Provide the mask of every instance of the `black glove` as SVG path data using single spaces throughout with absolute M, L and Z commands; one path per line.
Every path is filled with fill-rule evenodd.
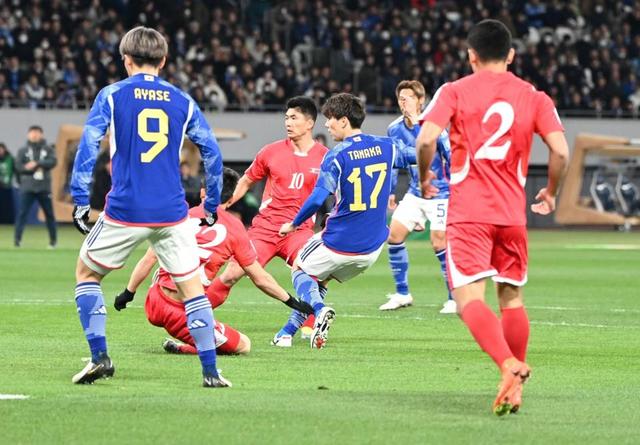
M 91 231 L 87 224 L 89 220 L 90 206 L 88 205 L 81 206 L 75 205 L 72 213 L 73 221 L 74 225 L 78 231 L 84 235 L 88 234 Z
M 307 315 L 311 315 L 315 313 L 311 305 L 294 297 L 289 293 L 289 298 L 284 304 L 297 311 Z
M 213 226 L 216 222 L 218 218 L 217 213 L 218 212 L 210 212 L 205 210 L 205 217 L 200 219 L 200 226 Z
M 114 303 L 114 308 L 118 311 L 127 307 L 127 304 L 133 300 L 136 292 L 130 292 L 126 287 L 123 292 L 116 296 Z

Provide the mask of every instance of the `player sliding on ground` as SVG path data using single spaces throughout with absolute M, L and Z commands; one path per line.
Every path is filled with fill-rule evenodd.
M 389 199 L 392 168 L 405 168 L 415 162 L 415 150 L 400 143 L 395 143 L 389 138 L 365 134 L 360 130 L 365 114 L 362 102 L 352 94 L 342 93 L 330 97 L 321 110 L 327 119 L 326 126 L 333 139 L 340 143 L 330 150 L 322 161 L 319 178 L 312 193 L 292 221 L 282 225 L 280 233 L 283 237 L 294 231 L 314 215 L 330 194 L 336 194 L 336 206 L 327 219 L 324 231 L 313 236 L 302 249 L 293 266 L 292 276 L 293 284 L 299 297 L 313 307 L 316 318 L 310 341 L 312 348 L 323 348 L 326 342 L 329 328 L 335 316 L 335 311 L 323 304 L 327 282 L 332 279 L 343 282 L 355 277 L 370 267 L 378 258 L 390 231 L 386 224 L 386 205 Z M 285 326 L 276 334 L 276 338 L 286 335 L 293 336 L 304 320 L 304 315 L 294 311 Z
M 275 257 L 279 257 L 291 266 L 302 247 L 313 234 L 313 221 L 308 221 L 296 232 L 284 237 L 279 236 L 278 231 L 283 223 L 290 221 L 296 214 L 313 189 L 317 179 L 321 162 L 327 151 L 326 147 L 314 141 L 312 132 L 317 118 L 317 108 L 313 100 L 307 97 L 299 96 L 287 100 L 284 122 L 287 138 L 264 146 L 241 178 L 229 204 L 233 204 L 243 197 L 256 182 L 266 179 L 266 183 L 259 212 L 253 220 L 248 234 L 257 252 L 258 263 L 263 267 Z M 245 275 L 243 269 L 232 261 L 217 279 L 211 284 L 212 292 L 222 299 L 227 297 L 232 286 Z M 283 337 L 273 345 L 281 347 L 291 347 L 292 337 Z
M 232 256 L 256 286 L 268 295 L 286 304 L 290 307 L 308 314 L 314 312 L 310 306 L 290 296 L 257 261 L 257 256 L 240 218 L 219 207 L 217 221 L 212 227 L 198 225 L 204 214 L 204 208 L 202 204 L 189 210 L 190 221 L 198 244 L 201 264 L 199 275 L 205 288 L 205 293 L 214 309 L 225 301 L 208 286 L 219 270 Z M 173 337 L 185 343 L 183 345 L 170 338 L 163 343 L 164 350 L 171 353 L 180 353 L 195 354 L 194 342 L 188 330 L 181 295 L 171 275 L 165 269 L 160 268 L 146 296 L 145 310 L 148 321 L 155 326 L 162 327 Z M 150 274 L 157 261 L 154 251 L 150 247 L 145 255 L 137 264 L 124 291 L 115 298 L 114 306 L 118 311 L 125 308 L 128 303 L 133 301 L 136 290 Z M 226 325 L 216 321 L 215 326 L 216 347 L 219 354 L 248 354 L 252 343 L 247 336 Z M 228 168 L 224 168 L 221 202 L 227 204 L 238 182 L 239 174 Z
M 449 289 L 446 271 L 445 255 L 446 251 L 445 229 L 449 192 L 448 181 L 449 177 L 450 149 L 448 132 L 444 130 L 437 141 L 437 155 L 430 166 L 436 177 L 433 185 L 439 189 L 437 195 L 430 199 L 423 199 L 420 193 L 418 172 L 416 166 L 411 166 L 408 170 L 410 177 L 409 189 L 396 208 L 394 191 L 397 180 L 398 170 L 394 169 L 392 173 L 392 194 L 389 200 L 389 208 L 393 210 L 388 243 L 389 262 L 396 287 L 396 292 L 388 296 L 388 301 L 380 306 L 379 310 L 395 310 L 413 304 L 413 298 L 409 290 L 408 272 L 409 268 L 409 257 L 405 242 L 409 234 L 429 221 L 430 241 L 441 270 L 447 290 L 448 298 L 439 312 L 445 314 L 456 313 L 456 306 Z M 397 139 L 414 148 L 416 138 L 420 130 L 419 117 L 425 102 L 425 90 L 422 84 L 415 80 L 403 80 L 396 87 L 397 102 L 403 114 L 389 125 L 387 135 L 393 139 Z
M 143 241 L 149 240 L 163 268 L 171 274 L 183 297 L 185 316 L 202 364 L 203 387 L 229 387 L 231 383 L 219 375 L 216 365 L 213 311 L 200 282 L 198 249 L 191 225 L 187 220 L 188 209 L 180 179 L 179 158 L 185 134 L 200 150 L 207 180 L 207 193 L 202 224 L 212 227 L 215 222 L 222 180 L 222 160 L 216 139 L 199 108 L 190 96 L 158 77 L 166 61 L 168 45 L 161 33 L 150 28 L 136 27 L 122 38 L 119 49 L 129 78 L 103 88 L 98 94 L 87 119 L 75 159 L 71 184 L 71 192 L 75 206 L 73 214 L 74 224 L 84 234 L 88 234 L 81 248 L 76 271 L 76 302 L 81 323 L 91 351 L 91 362 L 72 378 L 73 383 L 83 384 L 114 375 L 114 366 L 108 354 L 106 338 L 106 310 L 100 283 L 110 271 L 123 267 L 131 252 Z M 104 211 L 90 232 L 87 226 L 90 211 L 89 190 L 100 141 L 109 129 L 111 150 L 112 184 Z
M 530 206 L 533 212 L 545 215 L 555 210 L 555 197 L 567 164 L 568 148 L 561 124 L 551 98 L 506 70 L 514 56 L 510 32 L 500 21 L 485 20 L 473 26 L 468 35 L 468 54 L 473 73 L 455 82 L 444 84 L 437 92 L 427 108 L 418 140 L 418 156 L 422 190 L 425 197 L 429 197 L 432 177 L 428 175 L 439 135 L 449 124 L 452 149 L 449 214 L 447 224 L 447 264 L 449 280 L 460 316 L 481 348 L 491 357 L 501 371 L 502 379 L 492 410 L 498 415 L 519 411 L 522 401 L 522 384 L 529 378 L 530 368 L 525 362 L 529 335 L 529 321 L 524 307 L 522 287 L 527 281 L 527 248 L 525 183 L 533 133 L 538 133 L 549 148 L 548 184 L 535 195 L 539 202 Z M 495 283 L 502 317 L 500 321 L 484 301 L 486 277 L 491 277 Z

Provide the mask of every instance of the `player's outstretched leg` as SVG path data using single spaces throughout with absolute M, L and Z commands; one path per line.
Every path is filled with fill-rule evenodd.
M 396 244 L 389 242 L 388 247 L 389 263 L 395 283 L 396 289 L 396 293 L 388 295 L 388 301 L 379 307 L 380 310 L 393 310 L 412 305 L 413 299 L 409 291 L 408 277 L 409 265 L 409 259 L 407 250 L 404 242 Z
M 311 337 L 315 323 L 315 315 L 309 315 L 305 321 L 300 328 L 300 338 L 304 340 L 309 340 Z M 319 292 L 322 299 L 324 302 L 328 290 L 324 285 L 318 284 Z
M 306 320 L 307 316 L 297 311 L 293 310 L 291 313 L 287 322 L 276 334 L 271 342 L 272 345 L 280 347 L 291 347 L 293 337 L 300 327 Z
M 519 307 L 503 308 L 501 310 L 502 316 L 501 321 L 504 337 L 514 355 L 519 361 L 524 362 L 526 358 L 530 328 L 529 320 L 524 305 Z M 511 413 L 515 413 L 520 409 L 522 402 L 522 385 L 520 385 L 513 396 L 512 401 Z
M 449 284 L 447 271 L 446 264 L 446 248 L 441 250 L 435 251 L 435 255 L 438 260 L 440 264 L 441 272 L 448 294 L 448 298 L 445 302 L 440 312 L 442 314 L 455 314 L 457 311 L 457 306 L 455 301 L 453 298 Z
M 231 383 L 219 375 L 216 365 L 216 349 L 213 326 L 215 325 L 212 308 L 210 302 L 203 294 L 184 302 L 188 329 L 195 343 L 202 366 L 203 372 L 203 387 L 232 387 Z
M 75 292 L 76 296 L 76 303 L 81 323 L 91 351 L 91 360 L 82 371 L 73 376 L 72 382 L 78 384 L 92 384 L 96 379 L 112 377 L 115 371 L 115 368 L 107 353 L 106 334 L 106 310 L 99 282 L 82 282 L 77 284 Z

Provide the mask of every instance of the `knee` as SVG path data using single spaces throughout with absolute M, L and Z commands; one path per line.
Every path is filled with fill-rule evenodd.
M 79 258 L 78 259 L 76 270 L 76 283 L 89 282 L 101 282 L 103 275 L 99 274 L 91 269 Z
M 233 262 L 230 262 L 227 267 L 224 271 L 220 276 L 220 280 L 225 286 L 230 287 L 234 286 L 244 275 L 244 270 L 237 264 Z
M 440 251 L 446 248 L 446 239 L 445 232 L 441 231 L 432 231 L 430 235 L 430 239 L 433 250 L 436 252 Z
M 236 353 L 239 354 L 245 355 L 249 354 L 249 353 L 251 349 L 251 340 L 245 334 L 241 333 L 240 334 L 240 339 L 238 345 L 236 349 Z
M 406 237 L 401 234 L 396 233 L 398 232 L 391 231 L 388 240 L 388 244 L 400 244 L 404 242 Z

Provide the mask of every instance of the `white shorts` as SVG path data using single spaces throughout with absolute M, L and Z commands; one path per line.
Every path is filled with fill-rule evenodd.
M 411 232 L 415 229 L 416 225 L 424 225 L 427 220 L 430 222 L 430 231 L 445 231 L 448 205 L 448 199 L 425 199 L 417 197 L 407 192 L 392 215 L 392 220 L 396 220 L 407 228 Z
M 129 226 L 106 220 L 102 212 L 95 225 L 85 239 L 80 251 L 80 258 L 92 270 L 102 275 L 106 275 L 112 270 L 122 268 L 129 256 L 138 245 L 145 240 L 149 241 L 155 252 L 161 267 L 168 271 L 176 282 L 187 280 L 198 273 L 199 263 L 199 253 L 195 236 L 198 229 L 194 224 L 194 220 L 187 220 L 176 225 L 155 227 Z
M 341 282 L 347 281 L 363 272 L 376 262 L 384 246 L 384 244 L 377 250 L 368 254 L 356 255 L 344 254 L 336 252 L 326 247 L 321 238 L 321 233 L 317 233 L 307 241 L 296 258 L 296 264 L 306 273 L 322 281 L 331 278 Z

